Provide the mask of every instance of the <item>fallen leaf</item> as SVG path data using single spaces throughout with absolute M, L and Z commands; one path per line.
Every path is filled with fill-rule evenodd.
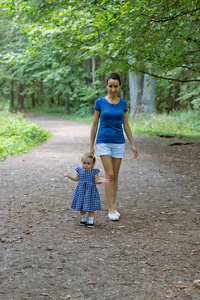
M 96 284 L 96 282 L 92 281 L 88 281 L 87 284 Z
M 34 233 L 34 231 L 27 231 L 26 234 L 30 234 L 30 235 Z
M 13 220 L 8 220 L 5 222 L 13 222 Z
M 53 249 L 53 247 L 51 246 L 47 247 L 44 249 L 47 251 L 52 251 Z
M 191 286 L 181 285 L 177 285 L 176 288 L 181 289 L 189 288 Z

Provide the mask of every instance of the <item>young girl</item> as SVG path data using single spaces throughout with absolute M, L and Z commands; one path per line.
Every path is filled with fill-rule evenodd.
M 109 183 L 109 179 L 101 179 L 98 177 L 99 169 L 93 169 L 96 159 L 91 153 L 87 153 L 82 156 L 81 160 L 82 164 L 82 168 L 79 167 L 75 169 L 77 173 L 75 176 L 70 175 L 66 170 L 60 174 L 64 177 L 67 177 L 75 181 L 79 181 L 74 194 L 72 201 L 71 208 L 81 213 L 82 219 L 79 223 L 79 225 L 86 225 L 87 221 L 87 217 L 86 212 L 88 212 L 88 223 L 87 227 L 92 228 L 94 227 L 94 211 L 101 210 L 101 204 L 98 190 L 96 184 L 105 183 L 103 184 Z

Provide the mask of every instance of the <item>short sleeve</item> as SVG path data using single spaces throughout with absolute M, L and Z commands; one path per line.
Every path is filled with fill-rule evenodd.
M 98 111 L 101 111 L 100 103 L 100 99 L 102 98 L 100 98 L 96 100 L 95 104 L 94 109 Z
M 93 169 L 94 171 L 94 175 L 98 174 L 99 172 L 100 174 L 100 170 L 98 169 Z
M 74 170 L 79 173 L 80 173 L 81 168 L 79 167 L 78 167 Z
M 124 99 L 124 112 L 127 112 L 128 110 L 126 101 Z

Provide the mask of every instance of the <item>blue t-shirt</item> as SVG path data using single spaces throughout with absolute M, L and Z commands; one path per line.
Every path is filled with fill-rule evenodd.
M 112 104 L 107 101 L 105 97 L 99 97 L 101 98 L 97 99 L 95 104 L 94 109 L 100 112 L 100 124 L 97 136 L 97 140 L 96 143 L 114 143 L 121 144 L 125 143 L 125 139 L 124 137 L 122 125 L 123 123 L 124 112 L 128 111 L 126 102 L 125 100 L 120 98 L 120 100 L 118 104 Z

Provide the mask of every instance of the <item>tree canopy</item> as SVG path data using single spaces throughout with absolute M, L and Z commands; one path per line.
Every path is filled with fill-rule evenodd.
M 2 0 L 1 5 L 3 9 L 12 15 L 12 30 L 15 34 L 15 38 L 3 54 L 2 59 L 14 67 L 15 74 L 27 80 L 42 80 L 45 85 L 54 86 L 54 94 L 67 93 L 77 95 L 81 84 L 82 94 L 84 99 L 87 89 L 79 77 L 82 73 L 82 79 L 87 79 L 88 75 L 83 62 L 94 57 L 98 67 L 94 70 L 97 75 L 106 74 L 114 70 L 121 73 L 126 74 L 130 68 L 135 72 L 149 74 L 157 78 L 170 80 L 174 82 L 193 83 L 200 81 L 200 2 L 196 0 L 192 1 L 184 0 L 153 0 L 149 1 L 143 0 L 115 0 L 111 1 L 105 0 L 100 1 L 96 0 L 69 1 L 37 0 L 24 1 Z M 72 71 L 77 71 L 77 77 Z M 96 76 L 98 86 L 98 76 Z

